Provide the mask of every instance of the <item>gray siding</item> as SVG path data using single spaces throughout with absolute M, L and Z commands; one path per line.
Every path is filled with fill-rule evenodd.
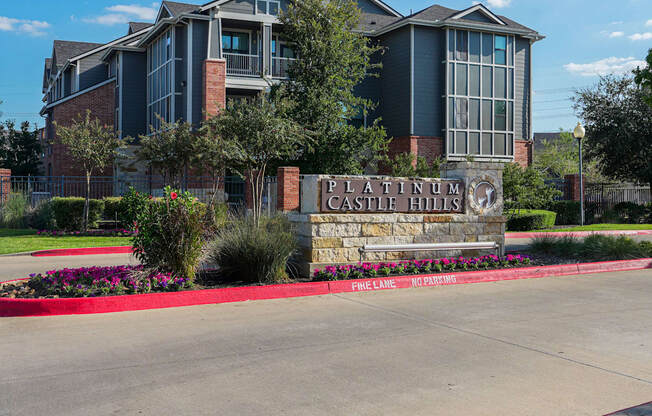
M 380 107 L 381 97 L 381 80 L 380 76 L 368 76 L 353 90 L 356 96 L 370 99 L 377 106 L 374 110 L 369 112 L 367 119 L 367 124 L 371 125 L 374 120 L 382 116 Z M 380 62 L 382 57 L 378 54 L 372 58 L 372 62 Z M 380 70 L 374 70 L 377 75 L 380 75 Z
M 187 113 L 187 90 L 188 86 L 187 81 L 187 58 L 188 51 L 187 30 L 188 26 L 175 27 L 175 57 L 182 59 L 174 62 L 175 68 L 175 72 L 174 91 L 183 93 L 181 95 L 177 95 L 174 97 L 175 101 L 175 116 L 174 121 L 181 119 L 185 120 Z M 182 86 L 183 82 L 186 82 L 186 87 Z
M 135 52 L 121 52 L 123 61 L 122 97 L 121 107 L 122 117 L 122 133 L 123 137 L 130 136 L 136 138 L 141 134 L 146 134 L 146 116 L 147 112 L 146 103 L 146 86 L 147 56 L 146 52 L 139 53 Z
M 372 14 L 388 15 L 392 15 L 380 7 L 369 0 L 359 0 L 358 2 L 358 6 L 361 10 L 362 12 Z
M 193 62 L 192 67 L 193 71 L 192 78 L 192 95 L 192 122 L 197 125 L 201 122 L 202 118 L 203 69 L 204 63 L 207 57 L 208 37 L 208 22 L 195 20 L 193 23 L 193 41 L 192 56 Z
M 66 96 L 71 95 L 73 82 L 72 81 L 74 76 L 74 67 L 72 67 L 73 69 L 69 69 L 65 71 L 64 84 L 64 96 Z
M 99 52 L 79 60 L 80 70 L 80 90 L 87 88 L 106 80 L 108 71 L 106 65 L 100 59 L 104 51 Z
M 386 128 L 390 137 L 398 137 L 410 135 L 410 27 L 405 27 L 383 36 L 380 43 L 385 47 L 385 53 L 382 59 L 383 65 L 381 83 L 381 105 L 380 110 L 383 120 L 383 124 Z
M 233 0 L 220 6 L 220 10 L 226 12 L 248 14 L 254 14 L 255 0 Z M 280 8 L 283 10 L 287 10 L 288 0 L 280 0 Z
M 415 55 L 414 110 L 414 134 L 418 136 L 424 136 L 441 137 L 443 133 L 443 115 L 442 102 L 443 86 L 445 82 L 445 74 L 442 62 L 445 58 L 445 33 L 442 29 L 415 27 L 414 41 Z
M 489 18 L 483 13 L 479 11 L 475 11 L 475 12 L 468 14 L 461 19 L 470 20 L 471 20 L 484 23 L 490 23 L 495 24 L 495 22 Z
M 530 56 L 531 50 L 529 40 L 516 37 L 515 78 L 515 139 L 527 139 L 529 122 L 529 98 L 530 78 L 531 74 L 530 69 Z

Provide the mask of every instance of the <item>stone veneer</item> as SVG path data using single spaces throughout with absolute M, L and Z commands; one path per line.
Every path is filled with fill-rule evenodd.
M 502 190 L 502 164 L 474 162 L 456 162 L 444 164 L 441 175 L 447 179 L 461 179 L 465 181 L 465 214 L 378 213 L 319 214 L 320 181 L 334 176 L 320 175 L 304 175 L 301 185 L 301 212 L 288 214 L 296 229 L 301 249 L 301 274 L 306 275 L 326 265 L 354 263 L 360 260 L 359 247 L 371 244 L 398 244 L 496 241 L 504 249 L 505 218 L 502 214 L 503 205 Z M 432 258 L 461 255 L 460 251 L 443 252 L 366 253 L 364 261 L 381 261 L 420 258 Z M 471 200 L 475 185 L 484 181 L 492 183 L 498 192 L 495 205 L 489 209 L 480 208 Z M 462 255 L 474 256 L 488 253 L 465 250 Z M 376 179 L 380 177 L 366 177 Z

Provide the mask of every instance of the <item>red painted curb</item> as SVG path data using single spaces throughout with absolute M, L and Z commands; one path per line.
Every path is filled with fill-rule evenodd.
M 543 235 L 550 236 L 558 236 L 560 237 L 565 236 L 586 237 L 594 234 L 605 235 L 652 235 L 652 230 L 604 230 L 598 231 L 552 232 L 509 232 L 505 233 L 505 239 L 521 239 L 538 237 Z
M 31 253 L 31 255 L 37 257 L 60 256 L 96 255 L 103 254 L 132 254 L 132 246 L 117 246 L 115 247 L 105 247 L 83 248 L 57 249 L 38 251 Z
M 421 275 L 327 282 L 317 282 L 277 285 L 228 288 L 192 291 L 90 298 L 32 299 L 18 299 L 0 298 L 0 317 L 19 316 L 39 316 L 104 313 L 176 307 L 271 299 L 312 296 L 339 293 L 439 286 L 447 285 L 549 277 L 615 271 L 626 271 L 652 268 L 652 258 L 643 259 L 575 264 L 544 266 L 484 271 L 452 272 L 448 274 Z

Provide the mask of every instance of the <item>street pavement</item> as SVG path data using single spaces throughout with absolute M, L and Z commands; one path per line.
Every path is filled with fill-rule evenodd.
M 0 318 L 0 415 L 348 415 L 602 415 L 652 400 L 652 270 L 639 271 L 361 293 L 108 314 L 28 318 Z

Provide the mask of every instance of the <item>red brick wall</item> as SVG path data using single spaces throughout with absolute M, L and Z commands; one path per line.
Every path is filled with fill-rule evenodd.
M 7 199 L 11 191 L 11 169 L 0 169 L 0 203 Z
M 532 165 L 533 161 L 533 142 L 528 140 L 514 140 L 514 161 L 523 167 L 527 167 Z
M 580 201 L 581 190 L 580 185 L 580 178 L 579 174 L 573 174 L 569 175 L 566 175 L 565 178 L 567 182 L 567 195 L 564 196 L 565 199 L 570 200 L 576 201 Z M 584 177 L 584 182 L 586 182 L 586 177 Z
M 91 116 L 98 119 L 106 125 L 113 125 L 115 109 L 114 104 L 114 81 L 71 99 L 55 106 L 51 110 L 51 120 L 60 125 L 68 126 L 80 115 L 84 116 L 87 109 L 91 109 Z M 52 167 L 51 175 L 56 176 L 64 175 L 69 176 L 84 176 L 85 172 L 72 158 L 66 146 L 59 143 L 56 134 L 56 130 L 53 125 L 52 128 L 46 128 L 46 134 L 53 136 L 47 138 L 52 144 L 52 151 L 50 155 L 45 148 L 46 157 L 43 163 L 46 175 L 50 163 Z M 102 171 L 94 171 L 94 176 L 113 176 L 113 166 L 110 165 Z
M 209 116 L 218 114 L 220 110 L 224 108 L 226 104 L 226 60 L 204 60 L 203 75 L 203 88 L 202 99 L 204 114 Z
M 297 211 L 300 209 L 300 192 L 299 188 L 300 180 L 300 171 L 298 167 L 279 167 L 277 171 L 277 184 L 278 188 L 277 193 L 277 210 L 282 212 Z
M 392 159 L 397 155 L 403 153 L 410 153 L 425 158 L 428 163 L 432 163 L 438 156 L 444 156 L 444 144 L 443 139 L 438 137 L 416 136 L 405 136 L 403 137 L 394 138 L 389 145 L 389 155 Z M 413 164 L 416 165 L 416 159 Z

